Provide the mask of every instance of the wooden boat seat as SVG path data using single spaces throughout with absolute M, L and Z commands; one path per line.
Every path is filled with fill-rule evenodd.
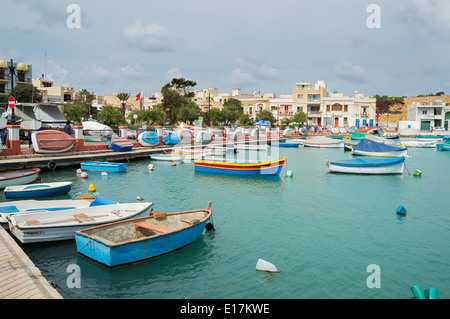
M 76 214 L 72 216 L 74 217 L 73 218 L 79 222 L 81 223 L 86 222 L 90 222 L 95 221 L 95 219 L 91 217 L 84 214 Z
M 180 219 L 180 221 L 181 221 L 188 224 L 190 226 L 195 225 L 200 223 L 200 220 L 198 219 Z
M 175 230 L 162 226 L 153 224 L 148 222 L 142 221 L 143 222 L 139 222 L 135 223 L 135 228 L 141 227 L 147 229 L 161 233 L 167 233 L 172 232 Z
M 36 220 L 27 220 L 29 221 L 25 221 L 25 225 L 29 226 L 38 225 L 42 225 L 40 221 Z

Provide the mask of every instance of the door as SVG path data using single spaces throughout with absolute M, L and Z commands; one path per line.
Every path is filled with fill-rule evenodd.
M 336 117 L 334 120 L 334 126 L 337 127 L 339 126 L 339 118 Z
M 420 130 L 422 130 L 429 131 L 430 129 L 430 121 L 421 121 L 421 126 Z

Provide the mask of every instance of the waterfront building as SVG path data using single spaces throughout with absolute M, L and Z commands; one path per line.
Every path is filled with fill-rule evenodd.
M 28 84 L 32 83 L 32 64 L 19 63 L 12 61 L 5 61 L 0 59 L 0 104 L 3 108 L 7 108 L 7 102 L 4 102 L 6 97 L 11 93 L 12 89 L 18 85 Z M 15 76 L 12 82 L 10 71 L 11 62 L 12 62 L 15 69 Z
M 374 98 L 368 97 L 363 94 L 356 91 L 354 97 L 346 96 L 342 93 L 338 93 L 337 91 L 334 91 L 328 96 L 323 97 L 322 102 L 322 113 L 323 125 L 325 126 L 329 125 L 335 127 L 356 127 L 367 126 L 372 127 L 376 125 L 375 119 L 376 117 L 376 99 Z
M 448 130 L 448 122 L 450 119 L 450 105 L 448 105 L 440 99 L 435 99 L 434 101 L 418 102 L 413 102 L 406 106 L 406 117 L 407 121 L 412 121 L 417 122 L 418 126 L 421 131 L 430 131 L 430 129 L 437 127 L 444 127 Z
M 320 80 L 315 83 L 314 87 L 311 82 L 304 82 L 296 83 L 293 92 L 293 101 L 298 109 L 300 109 L 307 114 L 308 124 L 322 126 L 327 124 L 323 123 L 323 114 L 322 102 L 323 98 L 329 95 L 325 81 Z
M 58 103 L 65 104 L 72 103 L 75 93 L 72 87 L 54 86 L 54 82 L 50 80 L 46 80 L 41 78 L 39 79 L 32 79 L 32 83 L 42 94 L 43 98 L 43 102 L 50 103 Z

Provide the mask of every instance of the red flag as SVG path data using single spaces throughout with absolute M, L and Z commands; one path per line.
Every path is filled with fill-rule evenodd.
M 139 101 L 141 97 L 141 91 L 136 97 L 136 101 Z

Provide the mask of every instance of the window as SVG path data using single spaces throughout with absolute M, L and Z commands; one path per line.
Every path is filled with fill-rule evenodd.
M 251 106 L 248 108 L 249 112 L 247 113 L 252 114 L 252 107 Z
M 303 99 L 303 94 L 297 94 L 297 99 Z
M 342 105 L 337 103 L 336 103 L 332 105 L 332 111 L 342 111 Z
M 330 112 L 330 108 L 331 106 L 330 105 L 326 105 L 326 111 L 329 112 Z
M 422 115 L 427 115 L 427 110 L 422 110 Z
M 348 112 L 348 105 L 344 105 L 344 112 Z

